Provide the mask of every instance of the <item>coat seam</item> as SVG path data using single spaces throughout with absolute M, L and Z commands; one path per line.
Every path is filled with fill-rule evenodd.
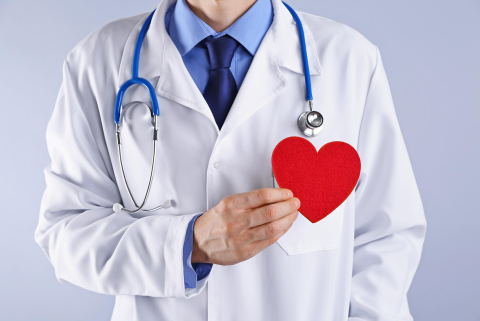
M 373 78 L 377 70 L 378 64 L 378 47 L 374 45 L 376 54 L 375 57 L 375 66 L 372 73 L 370 77 L 369 84 L 363 108 L 361 121 L 360 124 L 358 131 L 357 140 L 357 151 L 359 146 L 360 140 L 360 134 L 362 130 L 364 124 L 364 120 L 366 108 L 366 104 L 367 104 L 370 93 L 371 86 Z

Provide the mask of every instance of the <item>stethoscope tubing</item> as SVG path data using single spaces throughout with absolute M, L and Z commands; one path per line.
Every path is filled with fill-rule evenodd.
M 301 50 L 302 59 L 306 90 L 306 101 L 313 101 L 313 96 L 311 86 L 311 82 L 309 65 L 305 38 L 304 29 L 299 17 L 293 8 L 286 3 L 282 1 L 285 6 L 291 14 L 296 24 L 299 35 Z M 312 105 L 314 104 L 309 104 Z
M 151 209 L 143 209 L 146 203 L 150 193 L 154 175 L 156 163 L 156 145 L 158 138 L 157 119 L 160 115 L 160 110 L 155 90 L 151 83 L 147 80 L 138 76 L 141 49 L 143 41 L 151 23 L 155 10 L 147 17 L 142 26 L 136 42 L 132 68 L 132 78 L 124 83 L 119 89 L 116 98 L 114 113 L 114 119 L 116 126 L 117 144 L 122 177 L 129 196 L 133 203 L 136 209 L 132 210 L 126 209 L 120 204 L 115 204 L 113 207 L 116 212 L 123 210 L 129 213 L 136 213 L 140 211 L 154 211 L 163 208 L 167 208 L 171 206 L 170 200 L 166 201 L 161 205 Z M 121 144 L 121 128 L 120 124 L 123 98 L 127 89 L 134 84 L 140 84 L 148 89 L 151 100 L 152 107 L 147 106 L 150 110 L 153 118 L 152 123 L 154 128 L 152 161 L 149 182 L 145 196 L 140 206 L 136 202 L 133 196 L 127 181 L 124 168 Z M 296 24 L 299 35 L 305 82 L 306 93 L 305 98 L 308 103 L 310 109 L 310 113 L 314 113 L 313 108 L 313 96 L 312 92 L 309 65 L 303 26 L 299 17 L 293 9 L 289 5 L 282 1 L 285 6 L 291 14 Z M 299 117 L 299 128 L 306 136 L 313 136 L 317 135 L 321 128 L 317 128 L 315 133 L 311 128 L 302 129 L 300 123 L 303 118 L 308 119 L 306 111 Z M 315 134 L 308 134 L 310 132 Z
M 158 132 L 157 127 L 157 116 L 154 114 L 153 119 L 154 134 L 153 137 L 153 149 L 151 167 L 150 176 L 148 186 L 142 204 L 139 206 L 136 202 L 132 194 L 126 178 L 123 162 L 123 158 L 121 144 L 120 128 L 120 124 L 117 124 L 117 143 L 119 159 L 122 175 L 123 180 L 130 198 L 134 204 L 136 208 L 135 210 L 130 210 L 123 208 L 123 210 L 129 213 L 135 213 L 141 210 L 151 212 L 159 209 L 163 207 L 163 204 L 154 208 L 150 209 L 143 209 L 150 193 L 154 175 L 156 163 L 156 148 L 158 138 L 157 135 Z
M 147 31 L 149 27 L 153 16 L 155 12 L 155 9 L 147 18 L 143 25 L 141 29 L 135 46 L 133 62 L 132 67 L 132 78 L 123 84 L 120 88 L 117 94 L 116 99 L 114 113 L 114 120 L 116 124 L 119 124 L 120 120 L 123 98 L 124 94 L 129 87 L 135 84 L 140 84 L 146 87 L 149 92 L 152 104 L 151 108 L 153 115 L 160 116 L 160 111 L 158 102 L 155 90 L 151 83 L 147 80 L 143 78 L 138 77 L 140 56 L 142 44 L 145 37 Z

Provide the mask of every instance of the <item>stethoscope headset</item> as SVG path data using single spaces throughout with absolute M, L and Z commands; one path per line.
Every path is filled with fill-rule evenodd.
M 129 195 L 129 196 L 136 208 L 131 210 L 124 208 L 121 204 L 117 203 L 112 207 L 116 213 L 122 210 L 130 213 L 135 213 L 141 211 L 146 211 L 150 212 L 171 207 L 172 205 L 171 200 L 166 200 L 159 206 L 149 209 L 144 209 L 150 193 L 154 175 L 156 155 L 156 144 L 158 140 L 158 118 L 160 114 L 159 106 L 154 87 L 149 81 L 138 76 L 139 66 L 139 62 L 141 47 L 147 31 L 150 25 L 155 10 L 148 16 L 141 29 L 136 42 L 133 61 L 132 74 L 132 78 L 124 83 L 120 88 L 117 94 L 115 104 L 114 119 L 116 126 L 116 133 L 119 159 L 122 177 Z M 152 117 L 153 135 L 153 150 L 150 175 L 147 190 L 143 199 L 142 203 L 138 205 L 132 194 L 126 178 L 123 162 L 121 143 L 121 114 L 123 97 L 127 89 L 131 86 L 137 84 L 145 86 L 148 90 L 150 97 L 152 106 L 142 103 L 140 104 L 149 108 Z M 302 134 L 308 137 L 317 136 L 321 131 L 323 127 L 323 117 L 321 113 L 313 109 L 313 97 L 312 93 L 309 67 L 304 32 L 302 24 L 296 12 L 287 4 L 283 2 L 291 14 L 297 26 L 299 36 L 305 81 L 306 91 L 306 99 L 310 111 L 306 111 L 301 114 L 297 121 L 298 127 Z M 132 102 L 123 107 L 124 110 L 138 102 Z

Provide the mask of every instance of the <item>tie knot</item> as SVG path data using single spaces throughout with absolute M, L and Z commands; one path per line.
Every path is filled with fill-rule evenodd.
M 211 70 L 222 68 L 229 68 L 234 54 L 239 45 L 239 43 L 234 39 L 226 35 L 218 38 L 208 39 L 205 42 L 208 51 L 211 68 Z

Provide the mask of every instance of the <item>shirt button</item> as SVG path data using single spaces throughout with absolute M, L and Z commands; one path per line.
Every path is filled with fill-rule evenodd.
M 217 169 L 220 167 L 220 163 L 219 162 L 215 162 L 214 164 L 214 168 Z

